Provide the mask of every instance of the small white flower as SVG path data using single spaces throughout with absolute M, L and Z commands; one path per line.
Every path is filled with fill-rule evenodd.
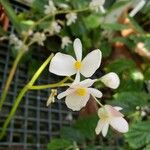
M 134 17 L 144 6 L 146 4 L 146 0 L 140 0 L 140 2 L 136 4 L 136 6 L 134 8 L 129 14 L 130 17 Z
M 73 84 L 64 92 L 60 93 L 57 97 L 59 99 L 63 99 L 61 98 L 66 97 L 65 102 L 68 108 L 72 109 L 73 111 L 77 111 L 84 107 L 87 103 L 90 97 L 90 95 L 94 96 L 95 97 L 100 98 L 102 97 L 102 93 L 99 90 L 92 88 L 89 87 L 92 86 L 95 81 L 96 80 L 87 79 L 83 81 L 78 83 Z
M 18 38 L 16 35 L 12 34 L 9 36 L 9 41 L 11 46 L 12 44 L 16 50 L 22 50 L 27 51 L 28 49 L 28 47 L 23 43 L 24 42 L 19 39 Z
M 74 24 L 77 18 L 77 14 L 72 12 L 68 14 L 66 14 L 67 24 L 69 27 L 73 22 Z
M 46 30 L 43 32 L 48 32 L 50 34 L 48 35 L 53 35 L 59 33 L 61 29 L 61 26 L 55 21 L 53 21 L 50 26 L 49 28 L 45 29 Z
M 46 39 L 46 37 L 44 33 L 43 33 L 38 32 L 34 33 L 32 40 L 32 41 L 36 42 L 40 45 L 43 46 L 45 44 L 43 43 Z
M 102 82 L 108 87 L 114 89 L 118 88 L 119 84 L 120 84 L 120 80 L 117 74 L 113 72 L 111 72 L 101 77 L 100 80 Z
M 69 46 L 67 45 L 72 43 L 72 42 L 69 37 L 66 36 L 62 38 L 62 42 L 61 47 L 63 49 L 67 46 Z
M 73 44 L 76 57 L 76 61 L 72 56 L 66 54 L 60 53 L 60 52 L 55 55 L 52 59 L 50 64 L 49 71 L 57 75 L 64 76 L 71 76 L 75 74 L 76 74 L 76 78 L 75 81 L 78 82 L 80 81 L 80 73 L 85 77 L 91 77 L 99 67 L 101 63 L 101 59 L 102 55 L 100 50 L 98 49 L 94 50 L 91 52 L 82 60 L 82 45 L 80 39 L 75 39 L 74 44 Z
M 44 11 L 45 14 L 54 14 L 57 9 L 56 8 L 52 0 L 49 0 L 49 4 L 44 6 L 45 10 Z
M 103 6 L 105 2 L 105 0 L 92 0 L 89 5 L 89 6 L 91 10 L 95 10 L 97 13 L 99 10 L 103 13 L 105 13 L 106 12 Z
M 108 131 L 109 125 L 113 127 L 113 128 L 119 132 L 124 133 L 128 132 L 128 127 L 129 129 L 127 121 L 123 118 L 123 114 L 118 111 L 122 109 L 121 107 L 113 107 L 109 105 L 105 105 L 105 106 L 99 109 L 98 111 L 98 115 L 100 119 L 98 122 L 97 126 L 95 130 L 96 134 L 100 134 L 101 130 L 102 131 L 102 135 L 105 137 L 106 136 Z

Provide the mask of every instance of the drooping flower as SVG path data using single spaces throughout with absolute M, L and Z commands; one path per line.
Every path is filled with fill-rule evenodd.
M 108 131 L 109 125 L 119 132 L 124 133 L 128 132 L 128 127 L 129 129 L 127 121 L 123 118 L 123 114 L 118 111 L 122 109 L 121 107 L 113 107 L 109 105 L 106 105 L 104 106 L 98 110 L 98 115 L 100 119 L 98 122 L 97 126 L 95 130 L 96 134 L 100 134 L 101 131 L 103 133 L 101 134 L 105 137 L 106 136 Z
M 73 44 L 76 57 L 76 61 L 72 56 L 65 54 L 61 53 L 57 53 L 52 59 L 50 64 L 49 71 L 57 75 L 64 76 L 71 76 L 75 74 L 76 74 L 76 81 L 80 82 L 80 72 L 84 77 L 88 77 L 92 76 L 99 67 L 101 62 L 101 59 L 102 55 L 100 50 L 98 49 L 94 50 L 91 52 L 82 60 L 82 45 L 80 39 L 75 39 L 74 44 Z
M 144 6 L 146 4 L 146 0 L 140 0 L 134 8 L 129 14 L 130 17 L 134 17 Z
M 50 27 L 44 30 L 44 32 L 49 33 L 49 35 L 53 35 L 59 33 L 61 29 L 61 26 L 55 21 L 53 21 L 50 26 Z
M 50 104 L 55 102 L 55 97 L 57 94 L 57 90 L 56 89 L 52 89 L 51 92 L 51 93 L 47 101 L 46 106 L 49 106 Z
M 67 24 L 69 27 L 73 22 L 74 24 L 77 18 L 77 14 L 73 12 L 72 12 L 68 14 L 66 14 Z
M 108 87 L 114 89 L 118 88 L 119 84 L 120 84 L 120 80 L 117 74 L 113 72 L 111 72 L 101 77 L 100 80 L 102 82 Z
M 54 14 L 57 9 L 56 8 L 52 0 L 49 0 L 49 1 L 48 5 L 45 5 L 44 8 L 45 8 L 44 13 L 47 14 Z
M 103 6 L 105 2 L 105 0 L 92 0 L 89 5 L 89 6 L 91 10 L 95 10 L 97 13 L 99 10 L 103 13 L 105 13 L 106 12 Z
M 64 46 L 69 46 L 67 45 L 72 43 L 72 42 L 69 37 L 66 36 L 62 38 L 62 42 L 61 47 L 63 49 L 66 47 Z
M 80 81 L 82 82 L 72 84 L 65 92 L 60 93 L 57 97 L 59 99 L 63 99 L 61 98 L 66 97 L 65 102 L 68 108 L 72 109 L 73 111 L 77 111 L 84 107 L 87 103 L 90 97 L 90 95 L 94 96 L 95 97 L 100 98 L 102 97 L 102 93 L 98 90 L 94 88 L 90 88 L 90 86 L 92 86 L 95 81 L 96 80 L 87 79 L 83 81 Z
M 32 41 L 36 42 L 40 45 L 43 46 L 45 44 L 43 43 L 46 39 L 46 37 L 44 33 L 43 33 L 38 32 L 34 33 L 32 40 Z

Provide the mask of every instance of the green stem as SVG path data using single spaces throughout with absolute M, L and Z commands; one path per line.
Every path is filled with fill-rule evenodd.
M 5 134 L 7 128 L 10 122 L 10 121 L 14 115 L 18 106 L 20 103 L 23 97 L 30 87 L 31 86 L 33 85 L 37 78 L 38 78 L 45 68 L 49 63 L 53 56 L 53 54 L 51 54 L 48 58 L 41 66 L 34 75 L 30 81 L 21 91 L 14 102 L 13 106 L 10 113 L 5 121 L 3 125 L 1 134 L 0 135 L 0 140 L 2 139 Z
M 103 103 L 102 105 L 101 103 L 97 98 L 93 96 L 94 100 L 102 107 L 103 107 Z
M 3 90 L 0 102 L 0 112 L 1 110 L 1 109 L 6 98 L 10 85 L 16 71 L 16 69 L 18 65 L 18 64 L 22 57 L 24 53 L 24 51 L 20 50 L 20 51 L 17 56 L 13 64 L 13 67 L 11 69 L 7 80 Z

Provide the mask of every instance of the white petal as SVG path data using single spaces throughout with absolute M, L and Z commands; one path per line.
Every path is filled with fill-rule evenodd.
M 100 78 L 101 82 L 103 82 L 106 86 L 111 88 L 114 89 L 118 88 L 119 84 L 120 84 L 120 80 L 117 74 L 112 72 L 107 74 L 102 77 L 101 76 L 101 80 Z
M 74 92 L 76 90 L 74 89 L 67 89 L 67 90 L 61 93 L 56 97 L 59 99 L 61 99 L 70 94 Z
M 98 49 L 96 50 L 95 50 L 91 52 L 84 58 L 82 62 L 82 66 L 80 71 L 83 76 L 88 77 L 92 76 L 99 67 L 101 62 L 101 59 L 102 55 L 100 50 Z
M 79 83 L 80 81 L 80 72 L 78 71 L 76 75 L 75 79 L 71 86 L 73 86 Z
M 94 88 L 88 88 L 89 95 L 90 94 L 94 96 L 94 97 L 101 98 L 102 96 L 102 95 L 101 91 L 98 90 Z
M 124 108 L 117 106 L 113 107 L 118 111 L 122 110 Z
M 129 129 L 127 121 L 122 117 L 116 117 L 114 118 L 110 121 L 110 125 L 116 130 L 122 133 L 124 133 L 128 132 L 128 127 Z
M 89 87 L 93 85 L 96 80 L 88 79 L 86 79 L 82 81 L 78 84 L 78 86 L 85 87 Z
M 70 76 L 76 73 L 76 70 L 74 66 L 75 60 L 72 56 L 60 53 L 57 53 L 52 59 L 49 67 L 49 71 L 57 75 L 64 76 Z
M 81 39 L 76 38 L 78 39 L 75 39 L 74 43 L 73 47 L 74 45 L 74 49 L 76 57 L 78 61 L 81 61 L 82 57 L 82 44 L 80 40 Z
M 78 111 L 86 105 L 90 97 L 90 96 L 91 95 L 87 94 L 84 96 L 78 96 L 75 92 L 67 96 L 65 102 L 68 108 L 72 109 L 74 111 Z
M 109 126 L 109 123 L 105 123 L 105 124 L 102 129 L 102 135 L 105 137 L 107 134 Z
M 100 134 L 101 130 L 102 132 L 103 127 L 105 124 L 105 122 L 101 120 L 99 120 L 95 129 L 95 131 L 97 135 Z

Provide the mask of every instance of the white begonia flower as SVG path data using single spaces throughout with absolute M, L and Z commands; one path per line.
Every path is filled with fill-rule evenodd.
M 55 21 L 53 21 L 50 26 L 50 27 L 44 30 L 44 32 L 48 32 L 51 36 L 52 35 L 59 33 L 61 29 L 61 26 Z
M 103 13 L 105 13 L 106 12 L 103 6 L 105 2 L 105 0 L 92 0 L 89 5 L 89 6 L 91 10 L 95 10 L 97 13 L 99 10 Z
M 146 0 L 140 0 L 136 5 L 134 8 L 129 14 L 130 17 L 134 17 L 144 6 L 146 4 Z
M 128 127 L 129 129 L 127 121 L 123 118 L 123 114 L 118 111 L 122 109 L 121 107 L 113 107 L 109 105 L 105 105 L 105 106 L 99 109 L 98 111 L 98 115 L 100 119 L 98 122 L 97 126 L 95 130 L 96 134 L 100 134 L 101 131 L 103 133 L 101 134 L 105 137 L 106 136 L 108 131 L 109 125 L 119 132 L 124 133 L 128 132 Z
M 28 50 L 28 46 L 27 46 L 23 43 L 24 42 L 19 39 L 18 38 L 16 35 L 12 34 L 9 36 L 9 41 L 11 46 L 12 44 L 16 50 L 22 50 L 27 51 Z
M 36 32 L 33 36 L 32 41 L 37 42 L 39 45 L 43 46 L 45 44 L 43 43 L 46 39 L 46 37 L 44 33 Z
M 61 47 L 63 49 L 66 47 L 64 46 L 69 46 L 67 45 L 72 43 L 72 42 L 69 37 L 66 36 L 62 38 L 62 42 Z
M 59 99 L 63 99 L 61 98 L 66 97 L 65 102 L 68 108 L 72 109 L 74 111 L 78 111 L 85 106 L 86 106 L 87 103 L 90 97 L 90 95 L 94 96 L 95 97 L 100 98 L 102 97 L 102 93 L 98 90 L 94 88 L 90 88 L 96 80 L 87 79 L 83 81 L 80 81 L 82 82 L 72 84 L 65 92 L 60 93 L 57 97 Z
M 102 82 L 108 87 L 114 89 L 118 88 L 118 87 L 120 84 L 120 80 L 117 74 L 113 72 L 111 72 L 101 77 L 100 80 Z
M 67 24 L 69 27 L 73 22 L 74 24 L 77 18 L 77 14 L 73 12 L 72 12 L 68 14 L 66 14 Z
M 57 10 L 52 0 L 49 0 L 49 1 L 48 5 L 45 5 L 44 8 L 45 8 L 44 13 L 47 14 L 54 14 L 56 11 Z
M 64 76 L 71 76 L 75 74 L 76 74 L 76 78 L 75 81 L 78 82 L 80 81 L 80 73 L 85 77 L 91 77 L 99 67 L 101 63 L 101 59 L 102 55 L 100 50 L 98 49 L 94 50 L 91 52 L 82 60 L 82 45 L 80 39 L 75 39 L 74 44 L 73 44 L 76 57 L 76 61 L 72 56 L 66 54 L 60 53 L 60 52 L 55 55 L 52 59 L 50 64 L 49 71 L 57 75 Z

